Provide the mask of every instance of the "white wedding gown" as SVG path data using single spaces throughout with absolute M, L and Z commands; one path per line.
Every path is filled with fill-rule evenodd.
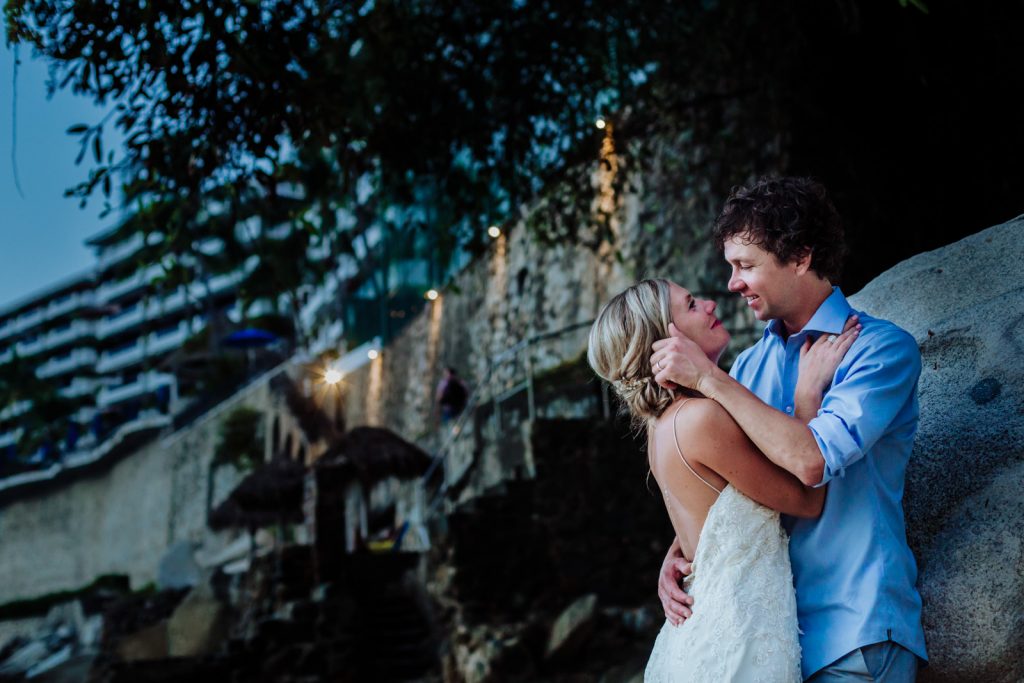
M 657 638 L 645 672 L 644 682 L 724 683 L 729 682 L 778 683 L 800 683 L 801 676 L 796 605 L 788 549 L 788 538 L 780 525 L 778 513 L 753 501 L 731 486 L 726 486 L 708 512 L 693 560 L 693 572 L 684 582 L 686 590 L 694 598 L 693 615 L 677 628 L 666 621 Z

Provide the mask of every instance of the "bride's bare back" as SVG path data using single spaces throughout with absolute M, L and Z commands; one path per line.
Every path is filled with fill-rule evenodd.
M 825 490 L 806 487 L 795 477 L 772 463 L 760 453 L 721 406 L 706 398 L 684 398 L 676 401 L 650 426 L 648 451 L 651 470 L 665 500 L 666 508 L 685 557 L 693 558 L 707 514 L 726 485 L 730 484 L 752 499 L 772 509 L 796 516 L 813 517 L 821 513 Z

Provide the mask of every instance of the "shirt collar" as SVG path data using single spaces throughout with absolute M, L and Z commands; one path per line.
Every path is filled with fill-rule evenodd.
M 803 328 L 793 336 L 812 331 L 822 333 L 837 334 L 842 333 L 846 321 L 853 310 L 838 286 L 833 286 L 833 291 L 822 303 Z M 772 334 L 781 338 L 782 321 L 774 319 L 769 322 L 764 331 L 764 335 Z

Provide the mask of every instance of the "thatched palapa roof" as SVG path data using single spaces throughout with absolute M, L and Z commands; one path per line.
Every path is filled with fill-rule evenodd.
M 357 427 L 341 436 L 315 464 L 316 468 L 331 468 L 350 469 L 353 475 L 367 481 L 376 481 L 392 476 L 402 479 L 412 479 L 423 475 L 432 463 L 431 456 L 419 448 L 388 429 L 376 427 Z
M 306 468 L 298 462 L 281 458 L 276 458 L 246 476 L 225 500 L 211 512 L 208 521 L 209 526 L 216 530 L 233 527 L 252 528 L 264 527 L 279 523 L 298 523 L 303 521 L 302 506 Z

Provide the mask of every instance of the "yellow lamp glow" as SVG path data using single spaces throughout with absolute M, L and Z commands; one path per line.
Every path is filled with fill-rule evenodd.
M 338 383 L 342 380 L 343 376 L 341 372 L 334 368 L 329 368 L 324 375 L 324 381 L 328 384 L 333 385 Z

